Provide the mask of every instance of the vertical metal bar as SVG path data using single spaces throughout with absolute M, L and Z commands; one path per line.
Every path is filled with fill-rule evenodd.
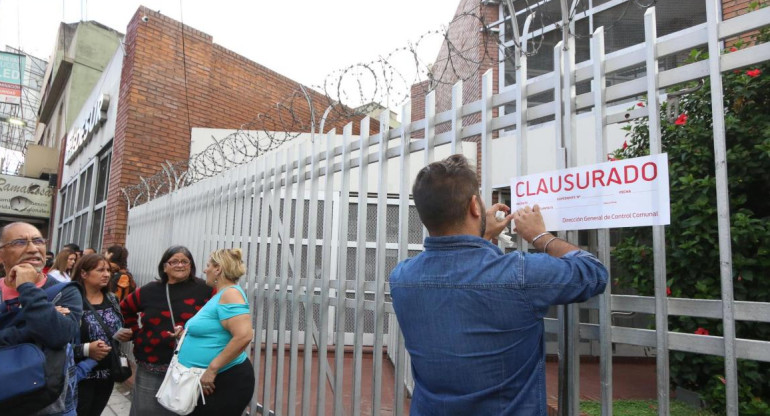
M 327 355 L 328 347 L 329 295 L 331 272 L 332 244 L 329 244 L 334 240 L 332 235 L 333 231 L 332 225 L 334 176 L 334 139 L 337 131 L 333 129 L 326 135 L 326 158 L 324 180 L 323 232 L 322 237 L 327 243 L 322 245 L 322 274 L 319 311 L 319 323 L 317 392 L 317 416 L 323 416 L 325 412 L 328 364 Z
M 656 304 L 655 322 L 656 326 L 656 343 L 658 415 L 668 415 L 670 407 L 669 396 L 670 385 L 669 370 L 668 325 L 666 282 L 666 268 L 665 231 L 663 226 L 652 226 L 654 262 L 654 289 Z M 662 152 L 661 130 L 659 113 L 660 107 L 659 97 L 658 76 L 657 37 L 655 7 L 647 9 L 644 16 L 645 22 L 646 72 L 649 120 L 650 154 L 658 154 Z
M 559 41 L 554 48 L 554 107 L 555 121 L 554 125 L 555 155 L 555 165 L 556 169 L 565 169 L 567 165 L 567 159 L 566 145 L 563 132 L 565 123 L 563 114 L 564 112 L 562 107 L 564 91 L 565 91 L 563 84 L 564 78 L 564 58 L 563 54 L 564 46 L 564 41 Z M 564 324 L 566 317 L 565 306 L 559 304 L 556 308 L 558 321 L 561 324 L 557 333 L 558 369 L 558 381 L 557 385 L 558 393 L 558 414 L 564 416 L 566 408 L 565 404 L 566 398 L 566 364 L 564 359 L 566 352 L 566 334 Z M 518 237 L 520 247 L 522 238 Z M 558 236 L 563 237 L 562 233 Z
M 526 111 L 528 106 L 527 89 L 527 56 L 515 50 L 516 78 L 516 90 L 517 90 L 515 119 L 516 127 L 516 176 L 520 177 L 528 174 L 528 158 L 527 135 L 528 123 Z M 521 236 L 517 235 L 517 247 L 521 250 L 526 252 L 528 249 L 528 244 Z M 491 161 L 487 161 L 484 157 L 485 163 L 490 164 L 482 170 L 491 171 Z M 486 201 L 491 204 L 491 199 Z
M 463 149 L 458 150 L 459 145 L 461 147 L 463 119 L 462 116 L 463 94 L 463 82 L 461 80 L 453 85 L 451 94 L 452 106 L 452 118 L 451 122 L 452 136 L 452 140 L 450 146 L 450 154 L 456 154 Z M 411 118 L 407 118 L 406 116 L 402 116 L 402 123 L 411 123 Z
M 247 209 L 246 190 L 247 186 L 246 179 L 247 174 L 245 165 L 241 165 L 235 169 L 236 177 L 236 214 L 233 233 L 233 247 L 235 247 L 236 242 L 243 249 L 245 246 L 245 234 L 244 230 L 246 226 L 244 223 L 244 218 L 246 215 Z
M 306 154 L 305 149 L 306 145 L 303 143 L 296 146 L 296 150 L 298 164 L 297 171 L 297 188 L 294 206 L 294 217 L 295 221 L 294 236 L 294 263 L 291 290 L 292 297 L 291 304 L 291 335 L 290 358 L 288 403 L 288 416 L 294 416 L 296 411 L 296 401 L 299 331 L 299 322 L 300 278 L 302 274 L 302 265 L 304 214 L 305 186 L 305 158 Z
M 399 223 L 398 260 L 401 261 L 409 257 L 408 245 L 409 241 L 409 215 L 411 190 L 410 185 L 410 156 L 409 145 L 411 141 L 409 130 L 411 123 L 411 103 L 407 102 L 402 107 L 402 120 L 401 153 L 399 157 L 400 172 L 399 201 Z M 398 341 L 394 347 L 396 354 L 395 358 L 394 403 L 395 416 L 404 414 L 405 389 L 405 358 L 406 352 L 404 348 L 403 336 L 395 323 L 395 317 L 392 317 L 390 331 L 396 331 Z M 451 153 L 455 155 L 457 142 L 462 123 L 458 109 L 461 105 L 462 99 L 462 81 L 453 86 L 452 99 L 454 111 L 452 124 L 455 135 L 453 140 Z
M 387 211 L 387 193 L 388 163 L 387 159 L 388 137 L 390 113 L 388 110 L 383 110 L 380 115 L 380 129 L 379 133 L 380 139 L 378 149 L 378 163 L 379 167 L 378 178 L 376 250 L 375 275 L 376 280 L 375 287 L 375 317 L 373 363 L 372 404 L 372 416 L 378 416 L 381 411 L 381 398 L 382 376 L 384 312 L 386 273 Z
M 493 85 L 493 69 L 489 68 L 482 76 L 481 91 L 482 110 L 481 111 L 481 120 L 482 128 L 480 141 L 481 145 L 481 167 L 486 163 L 490 163 L 492 134 L 491 125 L 493 113 L 493 108 L 491 98 L 494 92 Z M 492 196 L 491 169 L 485 169 L 481 168 L 481 199 L 487 203 L 491 202 Z
M 335 337 L 334 408 L 334 415 L 341 416 L 344 412 L 343 401 L 344 395 L 343 386 L 344 374 L 345 341 L 346 312 L 347 262 L 349 209 L 350 173 L 350 144 L 353 125 L 349 122 L 343 129 L 341 184 L 340 188 L 339 209 L 339 226 L 337 246 L 338 250 L 338 258 L 335 315 L 336 319 L 335 326 L 336 330 Z
M 249 302 L 250 316 L 257 317 L 254 321 L 259 322 L 260 316 L 256 311 L 261 310 L 262 305 L 256 297 L 257 274 L 256 270 L 257 260 L 257 252 L 259 225 L 259 203 L 260 199 L 259 190 L 259 175 L 264 158 L 258 158 L 248 165 L 249 174 L 248 179 L 250 186 L 249 198 L 251 199 L 251 217 L 249 235 L 249 251 L 247 269 L 247 291 Z M 254 341 L 252 344 L 252 363 L 255 379 L 255 393 L 250 402 L 249 410 L 249 414 L 256 414 L 256 410 L 258 405 L 258 394 L 255 394 L 259 389 L 259 351 L 261 351 L 261 344 Z M 255 341 L 257 338 L 257 330 L 255 330 Z
M 594 99 L 595 159 L 596 163 L 601 163 L 605 161 L 607 153 L 607 146 L 605 121 L 606 117 L 606 90 L 604 32 L 604 28 L 600 27 L 595 31 L 591 40 L 591 56 L 594 71 L 592 88 Z M 611 416 L 613 412 L 612 389 L 612 352 L 611 329 L 611 284 L 608 284 L 604 293 L 599 296 L 600 357 L 601 407 L 602 416 Z M 597 233 L 599 260 L 610 270 L 610 246 L 608 229 L 599 229 Z
M 579 395 L 580 389 L 579 364 L 579 330 L 578 325 L 579 309 L 578 305 L 573 304 L 563 307 L 564 349 L 559 368 L 563 371 L 560 375 L 560 414 L 575 416 L 579 415 Z M 563 89 L 562 102 L 564 106 L 562 132 L 569 167 L 577 166 L 576 108 L 575 71 L 575 38 L 568 35 L 563 53 L 563 72 L 562 77 Z M 578 245 L 577 232 L 566 232 L 568 242 Z M 566 5 L 566 0 L 562 0 L 562 6 Z M 574 21 L 570 24 L 574 31 Z
M 269 182 L 272 168 L 268 157 L 264 156 L 261 158 L 262 164 L 262 179 L 261 192 L 259 192 L 261 205 L 260 214 L 260 226 L 258 232 L 259 246 L 258 250 L 257 273 L 255 279 L 255 288 L 256 294 L 254 295 L 256 312 L 255 345 L 254 351 L 255 357 L 254 366 L 256 375 L 255 392 L 259 392 L 261 358 L 262 342 L 263 336 L 262 332 L 264 324 L 264 313 L 266 306 L 266 285 L 265 281 L 267 273 L 267 247 L 269 239 L 267 235 L 268 223 L 270 212 L 270 186 Z M 263 409 L 270 409 L 269 404 L 263 400 L 262 403 Z M 265 367 L 266 378 L 267 380 L 270 369 Z
M 709 61 L 709 76 L 711 88 L 712 121 L 714 137 L 715 174 L 716 184 L 721 286 L 722 302 L 722 314 L 725 366 L 726 392 L 726 411 L 728 415 L 738 414 L 738 381 L 735 342 L 734 299 L 732 277 L 732 254 L 730 228 L 729 186 L 727 168 L 726 151 L 726 138 L 724 114 L 724 101 L 720 62 L 720 41 L 718 31 L 720 20 L 719 13 L 722 6 L 721 2 L 715 0 L 707 1 L 707 22 Z
M 424 138 L 425 142 L 424 157 L 424 166 L 426 166 L 433 162 L 435 158 L 434 150 L 435 144 L 435 124 L 436 102 L 436 94 L 434 89 L 425 96 L 425 123 Z M 423 236 L 424 238 L 428 236 L 427 230 L 423 225 Z
M 212 250 L 218 249 L 223 247 L 225 238 L 224 237 L 226 233 L 228 210 L 228 203 L 230 179 L 230 172 L 228 169 L 224 174 L 220 174 L 217 178 L 219 185 L 219 202 L 218 217 L 215 230 L 216 234 L 216 243 Z M 207 256 L 210 253 L 206 253 Z
M 360 415 L 362 411 L 361 407 L 362 385 L 362 355 L 365 308 L 365 299 L 366 255 L 366 237 L 368 194 L 368 158 L 369 150 L 368 143 L 370 127 L 370 118 L 366 117 L 360 122 L 359 153 L 359 179 L 356 244 L 356 271 L 355 276 L 356 284 L 355 299 L 356 305 L 355 309 L 353 377 L 352 408 L 352 415 Z
M 317 227 L 318 189 L 319 189 L 318 166 L 320 155 L 319 139 L 315 137 L 312 145 L 310 201 L 308 211 L 308 235 L 307 268 L 305 311 L 304 368 L 303 377 L 302 416 L 310 415 L 313 348 L 313 335 L 315 324 L 313 312 L 314 308 L 314 300 L 316 269 Z
M 273 162 L 273 170 L 270 175 L 272 192 L 268 209 L 271 214 L 271 222 L 269 238 L 266 231 L 262 233 L 269 242 L 268 273 L 266 277 L 267 286 L 265 301 L 267 312 L 265 338 L 265 370 L 263 392 L 263 401 L 264 409 L 275 409 L 275 406 L 271 406 L 272 369 L 274 337 L 273 330 L 275 323 L 274 315 L 277 301 L 275 288 L 278 262 L 277 258 L 280 228 L 280 201 L 281 197 L 280 190 L 280 152 L 276 151 L 272 156 Z
M 278 299 L 279 319 L 277 330 L 276 357 L 275 410 L 275 414 L 283 414 L 284 366 L 287 300 L 290 258 L 290 249 L 291 209 L 293 185 L 291 165 L 294 159 L 294 147 L 288 147 L 283 151 L 284 156 L 285 182 L 283 189 L 283 215 L 281 219 L 280 252 L 281 265 L 280 269 L 280 293 Z

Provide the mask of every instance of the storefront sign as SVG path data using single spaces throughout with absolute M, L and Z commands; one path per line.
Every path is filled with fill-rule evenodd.
M 25 56 L 6 52 L 0 52 L 0 103 L 17 104 L 21 104 L 21 91 L 22 77 L 25 66 Z
M 51 205 L 53 190 L 49 185 L 48 181 L 38 180 L 15 176 L 5 175 L 0 175 L 0 213 L 5 214 L 10 214 L 18 216 L 48 218 L 50 217 Z
M 68 133 L 67 137 L 65 157 L 66 164 L 72 163 L 73 159 L 88 142 L 106 120 L 107 118 L 107 111 L 109 107 L 109 95 L 103 93 L 101 96 L 83 119 L 76 122 L 72 130 Z
M 669 178 L 668 174 L 667 153 L 637 158 L 621 160 L 520 177 L 511 179 L 512 208 L 517 209 L 527 205 L 539 204 L 547 229 L 551 231 L 665 225 L 670 224 Z

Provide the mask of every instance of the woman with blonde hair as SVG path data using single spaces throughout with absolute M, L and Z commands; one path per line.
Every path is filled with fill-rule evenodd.
M 48 271 L 47 276 L 52 278 L 60 282 L 67 282 L 71 281 L 70 274 L 77 260 L 77 254 L 69 249 L 63 248 L 57 255 L 50 270 Z
M 179 364 L 189 367 L 206 368 L 200 380 L 206 400 L 204 406 L 200 399 L 193 415 L 240 415 L 252 398 L 255 382 L 253 367 L 245 351 L 253 337 L 254 332 L 252 328 L 247 297 L 244 291 L 238 284 L 238 280 L 245 272 L 241 249 L 222 249 L 212 252 L 205 268 L 206 284 L 215 288 L 217 292 L 195 316 L 188 321 L 185 327 L 186 334 L 178 355 Z

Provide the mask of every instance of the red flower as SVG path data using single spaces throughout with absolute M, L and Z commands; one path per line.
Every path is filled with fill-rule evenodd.
M 737 279 L 738 281 L 742 281 L 743 280 L 742 275 L 739 275 Z
M 746 71 L 746 75 L 747 75 L 753 78 L 758 76 L 761 74 L 761 70 L 759 69 L 752 69 L 754 70 L 750 70 Z
M 616 161 L 619 159 L 610 156 L 609 158 L 608 156 L 608 160 L 612 162 L 612 161 Z
M 671 288 L 667 286 L 666 291 L 667 296 L 671 296 Z
M 628 146 L 627 141 L 624 141 L 622 148 L 624 150 L 626 150 Z
M 726 381 L 724 377 L 720 376 L 718 376 L 719 380 L 723 383 L 721 384 L 726 384 Z
M 737 48 L 733 47 L 731 47 L 730 50 L 730 52 L 736 52 L 737 50 Z
M 638 105 L 636 106 L 641 107 L 645 107 L 645 104 L 642 102 L 640 102 L 636 104 Z
M 694 333 L 698 335 L 709 335 L 709 331 L 708 330 L 701 327 L 698 327 L 696 331 Z
M 676 119 L 675 124 L 676 125 L 685 125 L 687 121 L 687 114 L 683 113 Z

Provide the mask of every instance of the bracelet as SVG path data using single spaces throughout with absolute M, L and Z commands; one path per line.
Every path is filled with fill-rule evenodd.
M 534 237 L 530 243 L 534 247 L 537 240 L 545 235 L 549 234 L 547 231 L 542 233 L 541 233 Z
M 559 238 L 557 237 L 553 237 L 544 245 L 543 252 L 547 254 L 547 249 L 550 243 Z

